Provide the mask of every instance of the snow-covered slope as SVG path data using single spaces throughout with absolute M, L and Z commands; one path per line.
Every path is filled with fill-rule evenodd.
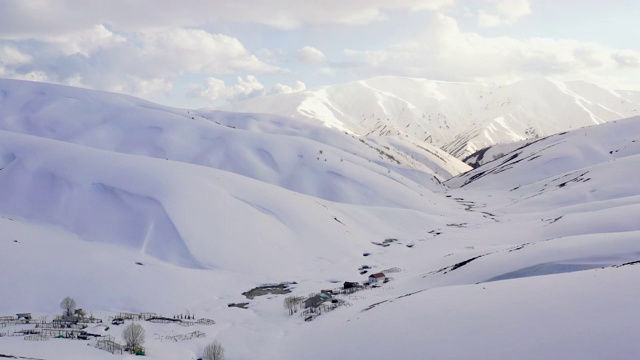
M 392 206 L 422 188 L 439 189 L 438 183 L 469 169 L 461 162 L 430 146 L 415 147 L 407 154 L 389 146 L 378 146 L 366 139 L 358 139 L 324 127 L 267 115 L 222 113 L 218 112 L 201 113 L 164 107 L 126 96 L 53 85 L 10 80 L 1 80 L 0 88 L 0 129 L 12 132 L 48 138 L 104 150 L 164 159 L 206 166 L 236 173 L 296 191 L 334 201 L 361 204 Z M 379 186 L 386 188 L 387 193 L 371 196 Z M 407 179 L 415 170 L 421 171 L 421 175 Z
M 636 180 L 640 150 L 640 117 L 621 120 L 539 139 L 515 152 L 440 184 L 465 166 L 436 150 L 403 136 L 356 137 L 309 122 L 267 115 L 176 110 L 117 95 L 32 83 L 4 82 L 0 115 L 0 316 L 24 312 L 52 318 L 64 296 L 73 296 L 83 308 L 105 319 L 122 311 L 153 312 L 166 316 L 190 312 L 200 318 L 216 319 L 214 325 L 195 324 L 189 327 L 140 321 L 146 330 L 148 359 L 199 358 L 205 345 L 216 339 L 224 345 L 229 359 L 324 359 L 337 356 L 353 359 L 397 358 L 498 359 L 578 358 L 583 359 L 625 359 L 639 357 L 637 307 L 640 248 L 640 189 Z M 338 297 L 343 305 L 308 322 L 282 308 L 284 295 L 268 295 L 247 299 L 242 293 L 262 283 L 291 282 L 292 295 L 306 297 L 312 292 L 339 287 L 345 281 L 365 281 L 369 274 L 383 270 L 392 280 L 377 287 Z M 61 339 L 29 343 L 21 336 L 0 336 L 0 354 L 49 360 L 118 357 L 76 341 Z M 0 335 L 10 335 L 34 325 L 0 325 Z M 179 341 L 168 340 L 195 331 L 204 335 Z M 112 326 L 107 332 L 120 342 L 121 326 Z M 247 301 L 246 309 L 227 306 Z
M 494 144 L 524 140 L 640 114 L 640 100 L 635 92 L 612 92 L 585 82 L 562 82 L 545 79 L 535 79 L 518 82 L 507 86 L 496 87 L 408 78 L 381 77 L 292 94 L 276 95 L 256 98 L 226 106 L 228 110 L 262 112 L 316 120 L 328 126 L 361 135 L 399 136 L 417 143 L 428 143 L 441 148 L 461 159 L 481 149 Z
M 347 259 L 361 256 L 363 240 L 379 234 L 389 234 L 441 215 L 448 201 L 433 193 L 444 189 L 440 182 L 467 166 L 440 151 L 389 140 L 382 143 L 356 138 L 337 131 L 293 120 L 261 115 L 220 113 L 194 114 L 190 111 L 162 107 L 130 97 L 45 84 L 6 80 L 1 82 L 0 121 L 0 212 L 6 216 L 60 226 L 86 240 L 121 245 L 176 265 L 197 268 L 261 272 L 252 265 L 268 266 L 274 278 L 300 265 L 318 266 L 311 258 Z M 278 268 L 258 259 L 278 248 L 286 258 L 298 259 Z M 391 224 L 382 220 L 402 217 Z M 281 263 L 281 257 L 273 257 L 274 264 Z
M 538 139 L 529 139 L 514 142 L 504 143 L 493 145 L 479 150 L 463 159 L 463 161 L 474 168 L 500 158 L 506 154 L 537 140 Z
M 619 161 L 635 161 L 640 153 L 640 116 L 611 122 L 598 126 L 593 126 L 554 135 L 526 144 L 496 160 L 448 181 L 447 184 L 453 187 L 463 187 L 505 189 L 511 189 L 532 186 L 568 173 L 587 171 L 598 166 L 624 169 L 629 171 L 629 178 L 635 167 L 631 166 L 620 166 Z M 611 176 L 610 181 L 614 182 L 621 177 Z M 561 188 L 569 184 L 562 183 Z
M 559 134 L 541 139 L 447 182 L 449 186 L 459 188 L 459 195 L 467 192 L 491 194 L 493 206 L 499 207 L 499 212 L 514 214 L 538 219 L 542 224 L 540 237 L 546 240 L 575 236 L 608 234 L 600 239 L 609 245 L 605 248 L 592 252 L 587 258 L 605 260 L 611 252 L 626 253 L 636 258 L 640 253 L 626 250 L 614 239 L 625 234 L 637 234 L 640 230 L 640 225 L 636 220 L 640 215 L 640 187 L 635 179 L 640 165 L 640 117 L 634 117 Z M 590 241 L 580 238 L 584 245 Z

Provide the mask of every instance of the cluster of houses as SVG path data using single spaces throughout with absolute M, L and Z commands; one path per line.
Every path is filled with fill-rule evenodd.
M 334 298 L 334 295 L 343 294 L 349 294 L 366 288 L 367 287 L 377 287 L 382 284 L 388 282 L 389 280 L 384 273 L 378 272 L 369 276 L 367 281 L 363 283 L 345 281 L 341 289 L 327 290 L 323 290 L 319 293 L 304 300 L 304 309 L 301 314 L 305 319 L 306 321 L 310 321 L 323 312 L 329 311 L 334 309 L 341 305 L 345 301 Z
M 19 313 L 15 316 L 8 316 L 0 317 L 0 327 L 12 325 L 30 324 L 34 324 L 34 328 L 25 329 L 14 332 L 11 336 L 24 335 L 26 340 L 46 340 L 53 337 L 58 337 L 80 339 L 88 340 L 89 337 L 98 337 L 103 335 L 95 332 L 96 328 L 101 331 L 107 326 L 100 324 L 100 328 L 95 327 L 90 332 L 87 327 L 89 323 L 101 323 L 102 319 L 82 316 L 83 312 L 80 308 L 77 312 L 70 316 L 58 316 L 50 322 L 43 320 L 33 320 L 31 313 Z
M 97 348 L 116 354 L 122 354 L 127 351 L 131 351 L 134 355 L 145 355 L 145 347 L 139 346 L 132 350 L 117 342 L 113 336 L 108 334 L 109 326 L 103 323 L 102 319 L 96 318 L 92 315 L 87 316 L 87 312 L 81 309 L 74 309 L 74 311 L 59 315 L 49 322 L 46 317 L 34 320 L 31 313 L 19 313 L 14 316 L 0 316 L 0 330 L 9 326 L 30 324 L 30 326 L 19 329 L 12 329 L 5 332 L 0 332 L 0 337 L 7 336 L 24 336 L 24 340 L 35 341 L 46 341 L 52 338 L 60 338 L 84 340 L 95 340 L 89 344 Z M 201 318 L 195 321 L 195 316 L 191 314 L 185 315 L 177 315 L 172 318 L 160 316 L 155 313 L 121 313 L 116 316 L 109 318 L 111 325 L 122 325 L 127 320 L 144 320 L 157 323 L 177 323 L 184 326 L 197 324 L 204 325 L 213 325 L 217 322 L 211 319 Z M 204 333 L 198 331 L 187 334 L 173 337 L 172 340 L 181 339 L 188 339 L 196 337 L 203 337 Z

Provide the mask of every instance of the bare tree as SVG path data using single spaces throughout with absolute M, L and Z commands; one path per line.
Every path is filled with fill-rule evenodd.
M 133 352 L 137 349 L 141 347 L 145 340 L 145 331 L 143 327 L 138 324 L 132 323 L 124 328 L 122 335 L 123 338 L 129 351 Z
M 297 312 L 299 308 L 300 308 L 302 303 L 304 299 L 304 297 L 301 297 L 299 296 L 295 298 L 294 305 L 294 312 Z
M 220 343 L 216 340 L 214 342 L 209 344 L 205 347 L 203 356 L 203 360 L 224 360 L 225 356 L 224 353 L 224 349 Z
M 72 316 L 77 306 L 77 305 L 76 301 L 72 298 L 67 296 L 61 301 L 60 306 L 64 311 L 64 314 L 68 317 Z
M 293 315 L 298 310 L 298 306 L 304 298 L 292 295 L 287 297 L 283 299 L 283 305 L 285 309 L 289 310 L 289 315 Z
M 289 311 L 289 315 L 293 315 L 294 311 L 295 303 L 295 296 L 292 295 L 284 298 L 283 303 L 284 308 L 288 310 Z

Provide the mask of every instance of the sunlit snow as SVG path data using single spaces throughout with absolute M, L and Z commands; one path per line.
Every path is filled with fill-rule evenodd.
M 72 295 L 80 307 L 107 321 L 121 312 L 152 312 L 169 317 L 187 313 L 216 322 L 186 326 L 138 321 L 146 330 L 146 356 L 153 359 L 200 358 L 205 345 L 217 339 L 224 345 L 228 359 L 560 359 L 628 359 L 640 356 L 638 309 L 640 265 L 640 188 L 636 178 L 640 164 L 640 116 L 614 121 L 614 115 L 632 113 L 637 99 L 616 107 L 624 93 L 615 94 L 584 83 L 557 83 L 541 80 L 495 89 L 450 83 L 381 78 L 324 90 L 338 116 L 324 124 L 308 117 L 174 109 L 119 95 L 23 81 L 0 80 L 0 317 L 30 311 L 36 319 L 60 314 L 60 299 Z M 511 139 L 538 120 L 552 116 L 575 130 L 558 134 L 554 122 L 536 127 L 539 137 L 471 171 L 469 166 L 420 138 L 417 128 L 427 128 L 429 114 L 433 122 L 477 130 L 489 125 Z M 292 294 L 303 297 L 350 282 L 364 282 L 370 274 L 384 270 L 392 281 L 348 295 L 336 295 L 343 305 L 308 322 L 299 313 L 289 316 L 281 295 L 271 294 L 247 299 L 242 293 L 262 284 L 291 283 Z M 80 340 L 28 341 L 14 332 L 34 326 L 26 324 L 0 328 L 0 355 L 42 359 L 99 359 L 134 358 L 97 349 Z M 472 114 L 480 103 L 532 114 L 522 127 L 509 125 L 512 118 L 489 109 L 484 114 L 503 122 L 475 123 L 453 121 L 456 114 Z M 588 127 L 581 109 L 574 107 L 576 98 L 605 124 Z M 94 329 L 121 342 L 122 326 Z M 396 94 L 396 100 L 384 97 L 385 116 L 373 100 L 381 92 Z M 414 84 L 432 97 L 419 106 Z M 375 120 L 403 109 L 412 116 Z M 417 122 L 429 104 L 440 106 Z M 228 304 L 248 302 L 246 310 Z M 434 142 L 446 140 L 433 130 Z M 463 94 L 469 103 L 453 102 Z M 482 148 L 483 139 L 468 142 Z M 412 133 L 397 130 L 409 124 Z M 206 334 L 200 337 L 186 335 L 196 331 Z

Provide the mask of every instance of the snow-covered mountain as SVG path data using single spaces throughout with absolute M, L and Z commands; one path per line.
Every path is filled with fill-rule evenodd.
M 431 174 L 416 180 L 422 184 L 430 187 L 470 168 L 436 148 L 426 145 L 419 146 L 403 141 L 357 138 L 317 125 L 270 115 L 242 114 L 218 112 L 199 113 L 194 111 L 169 108 L 126 96 L 48 84 L 9 80 L 0 80 L 0 130 L 47 138 L 109 151 L 164 159 L 222 169 L 304 193 L 341 202 L 350 202 L 349 198 L 368 189 L 365 183 L 339 194 L 334 194 L 347 184 L 339 183 L 344 179 L 351 178 L 365 168 L 373 173 L 363 177 L 370 182 L 390 181 L 389 189 L 404 181 L 394 179 L 387 166 L 411 178 L 412 168 Z M 321 182 L 307 181 L 322 175 L 327 175 Z M 367 200 L 361 195 L 362 201 L 378 201 L 373 198 Z M 333 190 L 324 191 L 322 186 Z
M 583 81 L 561 82 L 542 78 L 522 81 L 506 86 L 487 86 L 409 78 L 389 77 L 381 77 L 291 94 L 281 94 L 255 98 L 225 106 L 226 110 L 269 113 L 300 118 L 314 119 L 328 126 L 361 135 L 396 136 L 408 139 L 418 144 L 427 143 L 436 146 L 461 159 L 483 148 L 496 144 L 525 140 L 640 114 L 640 92 L 626 91 L 613 92 Z
M 154 359 L 199 358 L 205 345 L 216 339 L 224 345 L 229 359 L 421 358 L 536 359 L 547 358 L 626 359 L 640 356 L 637 301 L 640 252 L 640 189 L 635 178 L 640 167 L 640 116 L 544 137 L 464 174 L 468 167 L 440 150 L 403 136 L 361 137 L 308 120 L 246 113 L 206 112 L 168 108 L 130 97 L 45 84 L 2 80 L 0 84 L 0 290 L 0 316 L 29 312 L 52 319 L 63 296 L 74 296 L 79 306 L 105 319 L 120 312 L 154 312 L 166 316 L 187 312 L 216 321 L 214 325 L 194 324 L 190 327 L 141 321 L 147 332 L 147 357 Z M 337 297 L 343 305 L 308 322 L 282 308 L 284 295 L 270 294 L 249 299 L 241 294 L 261 284 L 290 282 L 291 295 L 305 297 L 322 289 L 335 289 L 345 281 L 366 281 L 369 274 L 383 270 L 392 280 L 375 288 Z M 26 358 L 55 359 L 111 359 L 119 357 L 77 341 L 58 339 L 29 342 L 14 333 L 34 325 L 0 325 L 0 354 Z M 106 332 L 119 342 L 123 326 L 112 326 Z M 246 310 L 227 304 L 247 302 Z M 204 335 L 189 338 L 197 330 Z

